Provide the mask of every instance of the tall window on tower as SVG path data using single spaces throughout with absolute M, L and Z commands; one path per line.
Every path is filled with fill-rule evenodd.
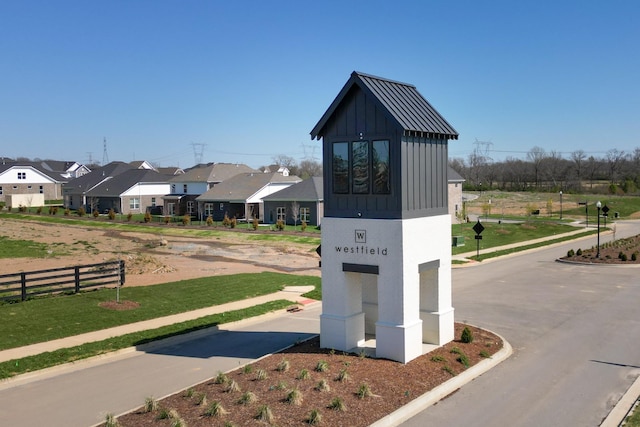
M 332 178 L 333 182 L 333 192 L 340 194 L 349 194 L 349 142 L 337 142 L 333 144 L 333 156 L 332 160 L 333 176 Z
M 391 193 L 389 164 L 390 156 L 390 140 L 375 140 L 370 141 L 336 142 L 332 144 L 332 178 L 333 194 L 387 194 Z

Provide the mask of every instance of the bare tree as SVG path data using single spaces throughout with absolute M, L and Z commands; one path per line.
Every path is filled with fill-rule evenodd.
M 542 163 L 546 156 L 546 152 L 542 147 L 534 146 L 527 154 L 527 159 L 531 162 L 533 166 L 534 178 L 535 187 L 537 188 L 539 187 L 540 179 L 541 167 Z
M 619 172 L 622 164 L 626 156 L 625 151 L 620 151 L 616 149 L 612 149 L 607 151 L 606 155 L 607 161 L 607 176 L 611 184 L 615 183 L 618 177 Z
M 571 158 L 574 164 L 574 169 L 576 176 L 577 181 L 577 185 L 578 191 L 581 187 L 581 182 L 583 174 L 584 163 L 587 157 L 584 150 L 577 150 L 571 153 Z
M 322 176 L 323 171 L 322 164 L 319 162 L 311 160 L 302 160 L 297 168 L 297 173 L 294 174 L 300 177 L 300 178 L 305 179 L 312 177 L 317 177 Z
M 294 221 L 294 230 L 295 230 L 297 226 L 297 222 L 299 218 L 300 212 L 300 207 L 299 203 L 295 201 L 291 203 L 291 217 Z

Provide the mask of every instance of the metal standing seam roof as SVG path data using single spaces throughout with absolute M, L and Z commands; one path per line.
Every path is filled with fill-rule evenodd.
M 426 136 L 432 138 L 458 139 L 458 133 L 418 91 L 415 86 L 354 71 L 350 78 L 321 119 L 311 132 L 311 139 L 322 137 L 324 127 L 351 88 L 356 85 L 362 90 L 376 98 L 404 131 L 405 135 Z

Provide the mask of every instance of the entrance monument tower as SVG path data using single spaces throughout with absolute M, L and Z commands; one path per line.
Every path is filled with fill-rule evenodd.
M 454 339 L 454 311 L 451 300 L 451 220 L 448 211 L 447 181 L 448 141 L 459 138 L 457 132 L 429 103 L 414 86 L 353 71 L 350 78 L 311 132 L 311 138 L 323 140 L 324 217 L 322 223 L 322 284 L 321 347 L 345 351 L 364 345 L 366 335 L 376 337 L 376 357 L 407 363 L 422 354 L 423 343 L 442 345 Z

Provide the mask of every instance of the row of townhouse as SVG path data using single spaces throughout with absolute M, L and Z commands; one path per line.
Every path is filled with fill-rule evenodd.
M 36 200 L 26 196 L 42 194 L 42 200 L 62 200 L 63 206 L 76 210 L 82 207 L 88 212 L 105 213 L 112 209 L 121 214 L 133 214 L 149 212 L 158 215 L 182 216 L 187 215 L 196 220 L 204 221 L 210 216 L 216 221 L 220 221 L 226 216 L 248 221 L 256 217 L 260 222 L 272 224 L 280 220 L 288 224 L 305 222 L 310 225 L 320 225 L 324 213 L 323 186 L 322 178 L 315 177 L 302 181 L 299 177 L 290 175 L 286 168 L 266 168 L 263 172 L 242 164 L 218 163 L 202 164 L 186 170 L 175 168 L 156 168 L 144 161 L 127 163 L 115 161 L 91 171 L 76 164 L 70 166 L 77 174 L 67 170 L 52 171 L 50 160 L 46 168 L 42 163 L 34 162 L 9 163 L 0 165 L 0 202 L 7 202 L 14 195 L 21 195 L 21 200 Z M 450 168 L 449 173 L 449 208 L 454 221 L 462 206 L 462 178 Z M 69 166 L 71 162 L 61 162 L 56 167 Z

